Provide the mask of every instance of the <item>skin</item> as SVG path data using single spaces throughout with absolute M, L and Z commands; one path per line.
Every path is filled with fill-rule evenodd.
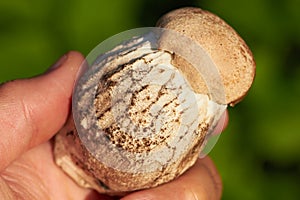
M 56 166 L 53 160 L 53 143 L 52 139 L 55 134 L 64 124 L 69 114 L 70 108 L 72 89 L 80 66 L 84 58 L 79 52 L 70 52 L 64 56 L 44 74 L 33 78 L 13 81 L 4 84 L 0 86 L 0 193 L 0 199 L 72 199 L 76 200 L 83 199 L 87 200 L 94 199 L 99 199 L 104 200 L 121 198 L 109 197 L 101 195 L 92 190 L 81 188 L 76 184 L 61 170 Z M 197 161 L 195 165 L 179 178 L 171 182 L 158 187 L 146 190 L 135 192 L 122 198 L 124 200 L 151 200 L 170 199 L 175 200 L 176 198 L 182 200 L 189 199 L 220 199 L 222 190 L 222 186 L 220 177 L 211 159 L 206 157 Z M 215 134 L 220 133 L 224 128 L 224 122 L 216 127 Z M 227 112 L 224 116 L 226 126 L 228 119 Z

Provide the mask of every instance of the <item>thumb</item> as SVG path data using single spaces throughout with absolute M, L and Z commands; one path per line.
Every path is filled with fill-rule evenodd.
M 53 65 L 44 75 L 29 79 L 17 80 L 1 85 L 0 90 L 0 171 L 4 168 L 21 154 L 30 148 L 50 139 L 56 133 L 66 120 L 68 115 L 71 99 L 72 89 L 80 66 L 84 60 L 83 56 L 77 52 L 70 52 L 62 57 L 57 64 Z

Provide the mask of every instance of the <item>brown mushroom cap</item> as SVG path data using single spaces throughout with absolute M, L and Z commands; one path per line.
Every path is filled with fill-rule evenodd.
M 223 103 L 233 105 L 239 102 L 246 94 L 250 88 L 254 78 L 256 65 L 252 53 L 244 41 L 232 27 L 231 27 L 224 21 L 217 16 L 207 11 L 205 11 L 199 8 L 187 7 L 188 8 L 183 8 L 172 11 L 166 14 L 158 21 L 157 26 L 159 27 L 173 30 L 191 38 L 195 41 L 198 42 L 211 58 L 214 63 L 218 68 L 224 87 L 226 99 Z M 181 58 L 177 58 L 175 65 L 183 62 Z M 198 78 L 193 78 L 194 82 L 200 79 Z M 186 75 L 191 77 L 192 72 Z M 198 82 L 200 88 L 202 83 Z M 185 64 L 185 68 L 189 68 Z M 196 84 L 192 82 L 192 86 Z M 200 92 L 204 93 L 207 91 L 202 91 Z

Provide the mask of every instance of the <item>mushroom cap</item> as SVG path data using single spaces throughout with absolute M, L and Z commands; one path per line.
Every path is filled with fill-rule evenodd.
M 213 62 L 217 67 L 224 86 L 225 96 L 225 102 L 220 102 L 232 106 L 241 101 L 250 88 L 254 79 L 256 66 L 252 53 L 244 41 L 234 29 L 223 20 L 214 14 L 199 8 L 187 7 L 185 8 L 181 8 L 170 12 L 161 17 L 157 23 L 157 26 L 163 28 L 173 30 L 186 36 L 189 37 L 201 46 L 211 58 Z M 188 63 L 181 58 L 175 56 L 174 64 L 186 69 L 185 74 L 191 83 L 192 87 L 196 88 L 196 92 L 207 93 L 207 88 L 205 88 L 204 83 L 201 77 L 196 77 Z

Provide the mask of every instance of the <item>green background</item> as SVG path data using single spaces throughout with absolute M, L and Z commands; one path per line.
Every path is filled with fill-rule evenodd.
M 233 0 L 171 1 L 147 0 L 118 0 L 110 1 L 88 0 L 42 1 L 38 0 L 18 1 L 0 1 L 0 82 L 18 78 L 32 77 L 45 71 L 57 59 L 68 50 L 77 50 L 86 55 L 97 45 L 106 38 L 122 31 L 139 27 L 154 26 L 157 19 L 164 13 L 172 9 L 182 6 L 198 6 L 211 11 L 219 15 L 235 28 L 245 40 L 253 51 L 257 65 L 257 74 L 254 84 L 245 100 L 233 109 L 229 109 L 230 115 L 230 124 L 210 154 L 213 158 L 222 176 L 224 185 L 223 199 L 233 200 L 238 199 L 300 199 L 300 133 L 298 125 L 300 124 L 300 103 L 300 1 L 294 0 L 275 1 L 269 0 L 253 0 L 249 1 Z

